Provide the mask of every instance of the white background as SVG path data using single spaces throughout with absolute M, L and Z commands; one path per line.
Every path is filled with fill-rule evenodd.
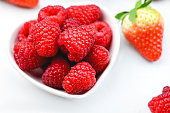
M 103 82 L 100 87 L 93 95 L 88 97 L 84 99 L 76 100 L 65 99 L 48 93 L 36 87 L 17 73 L 15 69 L 13 69 L 8 60 L 7 51 L 8 53 L 7 47 L 9 43 L 10 35 L 19 24 L 25 21 L 36 18 L 38 13 L 39 9 L 49 4 L 58 4 L 66 6 L 74 2 L 82 1 L 84 0 L 41 0 L 38 8 L 30 9 L 26 9 L 13 6 L 2 1 L 0 1 L 0 113 L 65 113 L 150 113 L 147 104 L 149 100 L 153 97 L 161 93 L 163 87 L 170 84 L 170 17 L 169 13 L 170 9 L 170 0 L 155 0 L 151 6 L 158 10 L 163 16 L 165 21 L 165 29 L 163 47 L 163 53 L 161 59 L 157 62 L 152 63 L 147 61 L 126 41 L 121 34 L 121 42 L 120 51 L 116 63 L 113 68 L 109 75 Z M 112 11 L 113 16 L 119 12 L 126 10 L 130 10 L 134 5 L 136 0 L 91 0 L 102 4 L 109 8 L 110 11 Z

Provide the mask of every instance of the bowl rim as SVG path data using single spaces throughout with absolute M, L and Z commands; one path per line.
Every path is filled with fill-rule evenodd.
M 108 74 L 109 72 L 112 68 L 115 62 L 118 55 L 119 50 L 120 46 L 120 36 L 118 24 L 116 20 L 110 11 L 104 6 L 98 3 L 89 1 L 86 1 L 82 2 L 78 2 L 70 5 L 83 5 L 94 4 L 98 6 L 107 13 L 113 22 L 113 26 L 111 26 L 108 22 L 113 32 L 112 34 L 114 39 L 112 39 L 111 49 L 112 48 L 113 48 L 112 57 L 111 56 L 109 64 L 100 77 L 97 81 L 95 85 L 87 92 L 83 94 L 79 95 L 72 95 L 67 93 L 50 87 L 45 85 L 40 82 L 39 82 L 30 76 L 28 75 L 23 71 L 19 68 L 15 61 L 13 57 L 13 50 L 14 40 L 16 40 L 16 38 L 11 38 L 14 36 L 15 32 L 11 32 L 13 33 L 10 35 L 9 42 L 8 55 L 10 63 L 13 67 L 13 68 L 17 70 L 18 73 L 29 81 L 33 84 L 41 89 L 58 96 L 66 98 L 75 99 L 79 99 L 87 97 L 93 93 L 101 84 L 104 79 Z M 15 30 L 20 28 L 19 26 L 17 29 L 16 27 L 14 31 L 17 31 Z M 112 28 L 113 27 L 113 29 Z

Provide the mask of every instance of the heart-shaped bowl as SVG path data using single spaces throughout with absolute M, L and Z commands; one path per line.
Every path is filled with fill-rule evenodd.
M 36 72 L 27 72 L 22 71 L 18 66 L 15 61 L 13 55 L 14 52 L 13 51 L 14 45 L 17 41 L 17 35 L 19 30 L 23 24 L 17 27 L 11 35 L 9 42 L 9 60 L 12 65 L 20 74 L 20 75 L 24 77 L 36 86 L 46 91 L 55 95 L 60 96 L 66 98 L 83 98 L 88 96 L 92 94 L 102 83 L 105 77 L 106 77 L 113 74 L 110 73 L 112 68 L 113 70 L 113 66 L 116 60 L 116 58 L 118 54 L 120 43 L 120 35 L 118 25 L 116 20 L 114 17 L 114 16 L 107 8 L 100 4 L 93 2 L 81 2 L 74 4 L 69 4 L 72 5 L 83 5 L 94 4 L 100 7 L 102 12 L 102 20 L 107 22 L 110 26 L 112 30 L 112 39 L 111 46 L 109 52 L 110 50 L 110 61 L 107 67 L 97 80 L 96 84 L 94 85 L 92 89 L 91 89 L 87 92 L 83 94 L 79 95 L 73 95 L 69 94 L 64 91 L 52 88 L 45 85 L 41 82 L 41 77 L 39 76 L 35 76 L 34 74 L 38 72 L 41 76 L 42 71 L 40 70 Z

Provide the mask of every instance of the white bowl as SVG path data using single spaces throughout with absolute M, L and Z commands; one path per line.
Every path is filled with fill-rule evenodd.
M 93 88 L 84 94 L 78 95 L 72 95 L 68 94 L 64 91 L 59 90 L 55 89 L 54 89 L 43 84 L 42 83 L 40 77 L 36 77 L 31 75 L 31 73 L 25 72 L 20 69 L 16 63 L 13 56 L 13 49 L 15 42 L 16 44 L 17 39 L 17 37 L 16 39 L 20 27 L 17 26 L 16 30 L 12 33 L 10 38 L 9 45 L 9 59 L 14 68 L 24 77 L 32 83 L 42 89 L 46 91 L 55 95 L 60 96 L 66 98 L 83 98 L 88 96 L 92 94 L 102 83 L 105 77 L 109 76 L 109 74 L 111 75 L 111 73 L 108 72 L 110 72 L 115 62 L 116 58 L 118 54 L 120 43 L 120 38 L 119 29 L 117 23 L 117 22 L 114 17 L 114 16 L 107 8 L 100 4 L 98 4 L 94 2 L 81 2 L 74 4 L 69 4 L 72 5 L 79 5 L 94 4 L 98 5 L 100 7 L 103 14 L 103 20 L 107 22 L 110 26 L 112 30 L 113 34 L 111 35 L 113 36 L 112 40 L 112 44 L 110 50 L 110 62 L 106 69 L 105 70 L 102 74 L 98 79 L 96 83 Z M 27 21 L 26 19 L 25 21 Z

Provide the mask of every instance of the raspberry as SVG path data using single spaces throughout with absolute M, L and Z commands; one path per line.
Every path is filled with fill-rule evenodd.
M 40 21 L 39 23 L 35 24 L 34 28 L 32 29 L 32 33 L 35 44 L 35 46 L 39 55 L 45 57 L 50 57 L 55 56 L 58 50 L 57 41 L 60 33 L 60 29 L 58 24 L 51 21 Z
M 95 36 L 96 38 L 94 27 L 85 25 L 75 28 L 72 28 L 65 31 L 61 33 L 60 37 L 58 41 L 59 46 L 66 46 L 62 48 L 64 48 L 64 51 L 69 52 L 68 55 L 69 60 L 72 61 L 78 62 L 84 58 L 87 54 L 93 45 L 95 40 Z
M 81 62 L 77 64 L 73 67 L 72 68 L 70 72 L 69 72 L 67 76 L 65 76 L 63 83 L 63 87 L 67 93 L 72 94 L 82 94 L 86 92 L 92 88 L 96 82 L 95 74 L 97 73 L 95 71 L 89 63 L 85 62 Z
M 19 42 L 27 39 L 27 38 L 28 37 L 23 34 L 18 34 L 18 38 L 17 36 Z
M 81 25 L 81 24 L 78 20 L 70 18 L 66 19 L 66 20 L 63 24 L 61 28 L 62 31 L 64 31 L 70 28 L 77 27 Z
M 109 52 L 106 48 L 102 47 L 104 46 L 94 45 L 91 50 L 85 58 L 85 61 L 89 62 L 95 70 L 97 73 L 102 72 L 106 67 L 109 62 Z
M 148 104 L 149 107 L 152 113 L 170 113 L 170 91 L 168 91 L 169 89 L 165 91 L 162 92 L 165 92 L 161 94 L 156 97 L 153 98 Z M 167 87 L 164 88 L 164 89 L 165 90 Z
M 18 39 L 20 39 L 20 42 L 23 41 L 33 42 L 33 37 L 30 33 L 30 36 L 29 34 L 27 38 L 23 35 L 18 35 Z
M 33 37 L 34 36 L 30 35 L 26 38 L 28 39 L 24 39 L 29 42 L 33 42 Z
M 95 41 L 95 45 L 100 45 L 104 47 L 109 47 L 109 45 L 111 41 L 112 36 L 112 32 L 110 27 L 106 22 L 102 21 L 97 21 L 92 24 L 93 25 L 94 25 L 96 29 L 96 33 L 97 35 Z
M 70 71 L 70 67 L 67 61 L 62 57 L 57 57 L 52 60 L 52 64 L 46 69 L 42 76 L 42 81 L 45 85 L 55 88 L 62 89 L 62 83 L 64 79 L 64 78 L 68 73 Z
M 162 93 L 170 92 L 170 87 L 169 86 L 165 86 L 167 87 L 164 87 Z
M 28 38 L 26 37 L 30 37 L 30 34 L 33 27 L 37 22 L 36 20 L 31 20 L 29 21 L 24 23 L 24 24 L 21 28 L 18 35 L 18 41 L 22 41 L 26 39 Z
M 38 17 L 38 21 L 40 21 L 44 19 L 45 19 L 56 22 L 57 23 L 60 25 L 64 22 L 67 16 L 67 14 L 65 8 L 61 6 L 57 5 L 53 6 L 47 6 L 43 8 L 39 11 Z
M 101 16 L 101 11 L 99 7 L 95 5 L 82 5 L 78 6 L 71 6 L 67 8 L 67 13 L 69 18 L 70 17 L 76 19 L 81 22 L 82 26 L 83 24 L 87 24 L 87 25 L 94 22 L 100 18 Z
M 30 71 L 41 66 L 42 66 L 45 61 L 46 60 L 38 55 L 36 50 L 32 42 L 21 41 L 23 42 L 19 42 L 15 44 L 14 49 L 14 57 L 16 62 L 20 68 L 22 70 L 26 71 Z

